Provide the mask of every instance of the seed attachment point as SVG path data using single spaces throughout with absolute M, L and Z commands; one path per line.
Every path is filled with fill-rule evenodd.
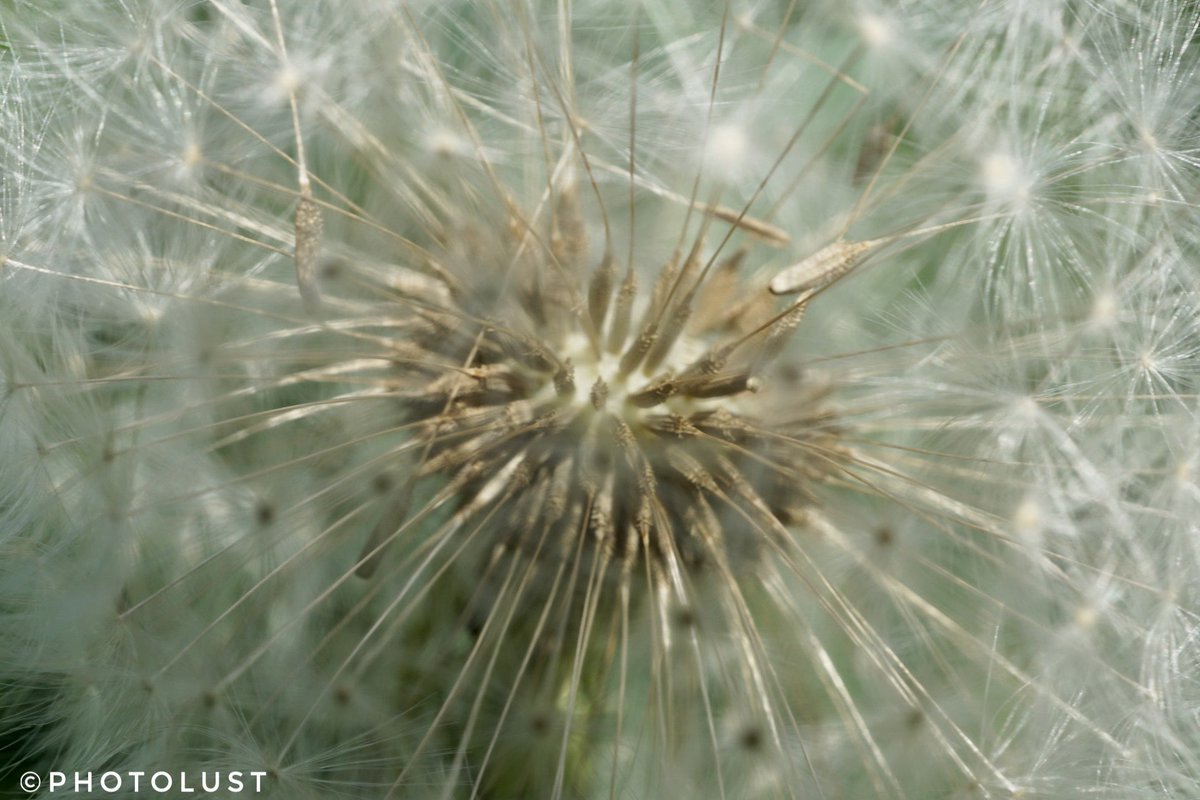
M 301 193 L 295 216 L 295 240 L 294 259 L 296 267 L 298 287 L 305 307 L 310 312 L 316 310 L 321 302 L 317 285 L 317 266 L 319 258 L 323 225 L 323 219 L 320 208 L 309 191 Z
M 776 295 L 793 294 L 809 290 L 815 291 L 832 284 L 845 275 L 859 263 L 864 256 L 880 244 L 880 240 L 853 242 L 839 240 L 825 247 L 801 261 L 777 274 L 769 283 L 769 290 Z

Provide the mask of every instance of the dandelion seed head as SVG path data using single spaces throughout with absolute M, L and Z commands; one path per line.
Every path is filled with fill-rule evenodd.
M 742 127 L 736 123 L 728 122 L 717 126 L 710 132 L 707 146 L 706 159 L 723 173 L 736 174 L 742 165 L 749 146 L 749 141 Z
M 0 722 L 52 747 L 65 766 L 268 768 L 277 796 L 696 797 L 1191 797 L 1200 780 L 1195 744 L 1196 427 L 1194 11 L 1156 0 L 1138 8 L 1056 3 L 906 4 L 903 19 L 872 4 L 716 4 L 276 2 L 16 3 L 6 5 L 0 60 L 0 283 Z
M 1174 473 L 1176 482 L 1182 487 L 1186 487 L 1194 485 L 1196 481 L 1195 469 L 1193 461 L 1189 460 L 1182 460 L 1176 464 Z
M 865 13 L 860 16 L 858 22 L 859 29 L 864 40 L 868 46 L 878 49 L 886 48 L 893 42 L 894 30 L 891 20 L 874 13 Z
M 1109 327 L 1116 324 L 1120 310 L 1120 304 L 1116 293 L 1111 290 L 1105 290 L 1097 293 L 1093 299 L 1090 317 L 1091 324 L 1098 329 Z
M 1074 619 L 1074 623 L 1079 629 L 1086 630 L 1095 627 L 1099 619 L 1099 615 L 1096 609 L 1089 605 L 1087 606 L 1082 606 L 1075 612 Z
M 276 101 L 281 103 L 299 90 L 303 84 L 303 79 L 299 70 L 292 63 L 284 63 L 277 73 L 273 85 Z
M 203 159 L 203 151 L 200 145 L 196 142 L 192 141 L 187 143 L 184 148 L 181 158 L 181 164 L 184 169 L 189 171 L 193 170 L 200 164 Z
M 992 152 L 983 157 L 980 162 L 980 172 L 984 187 L 988 195 L 993 201 L 1008 205 L 1019 211 L 1024 209 L 1028 206 L 1035 182 L 1026 169 L 1015 157 L 1003 152 Z
M 460 157 L 469 154 L 471 146 L 452 130 L 445 128 L 438 128 L 429 132 L 425 138 L 425 146 L 433 154 L 441 158 Z
M 1040 505 L 1034 499 L 1028 498 L 1020 503 L 1014 512 L 1014 523 L 1018 533 L 1024 537 L 1032 537 L 1037 535 L 1041 530 L 1043 515 Z

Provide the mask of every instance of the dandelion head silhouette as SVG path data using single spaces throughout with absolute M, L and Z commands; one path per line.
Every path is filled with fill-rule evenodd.
M 1197 68 L 1195 10 L 1176 4 L 861 3 L 305 2 L 294 0 L 50 4 L 0 0 L 0 692 L 0 774 L 115 773 L 166 770 L 178 781 L 262 772 L 261 794 L 282 797 L 1188 797 L 1196 795 L 1196 441 Z

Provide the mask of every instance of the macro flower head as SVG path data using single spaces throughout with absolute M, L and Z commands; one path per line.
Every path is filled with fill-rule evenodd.
M 1196 525 L 1200 101 L 1195 8 L 1172 2 L 727 2 L 158 0 L 0 3 L 0 717 L 7 730 L 0 772 L 263 771 L 272 797 L 1186 798 L 1200 791 Z

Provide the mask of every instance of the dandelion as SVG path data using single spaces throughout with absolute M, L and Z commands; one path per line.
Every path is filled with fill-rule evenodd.
M 0 438 L 0 700 L 7 771 L 263 771 L 263 793 L 281 797 L 1192 797 L 1197 791 L 1197 404 L 1197 13 L 1184 5 L 1039 3 L 665 4 L 148 0 L 142 3 L 8 4 L 1 20 L 0 125 Z

